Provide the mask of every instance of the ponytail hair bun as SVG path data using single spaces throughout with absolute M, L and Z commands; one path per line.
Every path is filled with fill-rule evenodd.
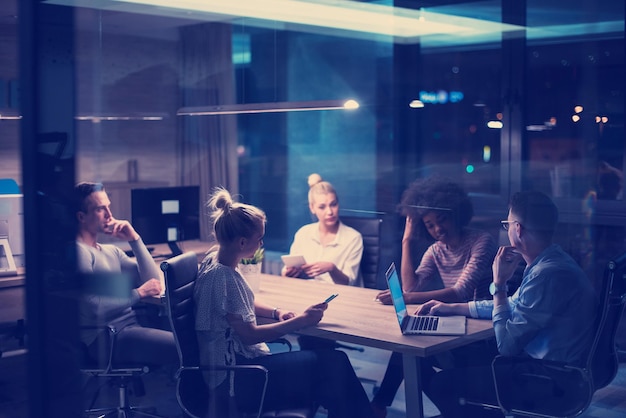
M 231 208 L 233 204 L 233 200 L 231 195 L 230 195 L 229 191 L 223 188 L 217 188 L 211 200 L 210 206 L 211 206 L 216 210 L 221 210 L 227 212 Z
M 314 194 L 334 194 L 338 198 L 337 194 L 335 190 L 331 183 L 324 181 L 320 175 L 316 173 L 309 174 L 308 181 L 309 189 L 308 196 L 309 204 L 313 206 L 314 200 Z
M 308 180 L 308 184 L 310 188 L 311 188 L 317 184 L 322 182 L 323 181 L 322 177 L 318 174 L 317 173 L 313 173 L 309 175 Z
M 263 230 L 266 220 L 266 215 L 262 210 L 254 206 L 238 202 L 235 202 L 229 191 L 221 187 L 215 189 L 209 199 L 207 205 L 212 213 L 213 229 L 216 240 L 221 245 L 230 243 L 241 237 L 250 238 L 255 233 Z

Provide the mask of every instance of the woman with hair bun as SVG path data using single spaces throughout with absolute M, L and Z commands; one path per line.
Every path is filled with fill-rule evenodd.
M 298 351 L 271 354 L 265 342 L 320 322 L 329 304 L 323 302 L 309 307 L 303 313 L 298 314 L 270 306 L 255 300 L 254 293 L 237 269 L 239 260 L 252 256 L 263 243 L 266 219 L 265 213 L 255 206 L 234 202 L 229 192 L 221 187 L 213 193 L 207 204 L 212 212 L 213 228 L 218 246 L 203 259 L 194 287 L 195 325 L 202 364 L 218 366 L 248 364 L 262 365 L 270 372 L 264 404 L 264 410 L 274 410 L 317 403 L 327 408 L 329 417 L 372 417 L 368 398 L 345 353 L 336 350 Z M 238 410 L 245 412 L 253 411 L 258 407 L 259 399 L 254 396 L 264 382 L 247 374 L 231 376 L 225 371 L 206 371 L 204 377 L 215 401 L 210 416 L 227 416 L 230 397 L 234 394 Z M 277 322 L 262 325 L 257 324 L 257 316 L 272 318 Z
M 290 249 L 290 255 L 302 255 L 306 261 L 304 265 L 297 267 L 283 267 L 282 274 L 289 277 L 310 278 L 331 283 L 355 286 L 363 286 L 360 270 L 360 265 L 363 249 L 363 242 L 361 234 L 354 229 L 341 223 L 339 216 L 339 201 L 334 187 L 317 173 L 313 173 L 308 178 L 309 190 L 308 194 L 309 208 L 317 222 L 305 225 L 297 231 Z

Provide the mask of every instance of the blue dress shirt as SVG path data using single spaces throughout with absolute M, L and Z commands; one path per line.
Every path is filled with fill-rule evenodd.
M 575 261 L 555 243 L 547 248 L 525 269 L 521 285 L 515 293 L 508 298 L 508 304 L 494 309 L 493 300 L 469 302 L 470 316 L 477 318 L 492 318 L 499 352 L 504 355 L 519 355 L 525 353 L 535 358 L 563 361 L 573 364 L 581 362 L 589 346 L 594 332 L 593 326 L 597 308 L 597 298 L 590 281 Z

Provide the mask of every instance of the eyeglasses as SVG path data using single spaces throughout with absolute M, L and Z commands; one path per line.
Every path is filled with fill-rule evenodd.
M 521 225 L 521 223 L 517 221 L 513 221 L 503 220 L 501 222 L 502 228 L 506 231 L 510 230 L 509 229 L 509 224 L 513 223 L 517 223 L 517 224 Z

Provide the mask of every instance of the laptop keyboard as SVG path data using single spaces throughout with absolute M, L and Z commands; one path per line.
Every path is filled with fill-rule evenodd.
M 415 319 L 412 321 L 411 330 L 416 331 L 429 331 L 436 330 L 438 326 L 439 318 L 430 316 L 418 316 L 413 318 Z

